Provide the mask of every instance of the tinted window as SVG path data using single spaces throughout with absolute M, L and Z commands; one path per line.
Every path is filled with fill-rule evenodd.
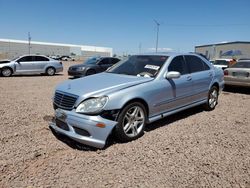
M 188 55 L 190 56 L 185 56 L 185 59 L 190 72 L 191 73 L 203 71 L 205 70 L 204 67 L 204 63 L 199 57 L 195 56 L 194 56 Z
M 124 74 L 138 76 L 143 76 L 146 74 L 145 73 L 151 77 L 155 77 L 158 73 L 168 58 L 168 56 L 148 55 L 137 55 L 133 56 L 130 56 L 130 57 L 126 59 L 121 61 L 113 66 L 108 72 L 113 73 L 120 74 Z
M 45 57 L 41 56 L 35 56 L 33 57 L 34 61 L 49 61 L 49 59 Z
M 174 58 L 171 62 L 168 68 L 168 71 L 176 71 L 181 73 L 181 75 L 183 75 L 187 73 L 186 65 L 184 60 L 183 56 L 178 56 Z
M 114 58 L 111 59 L 111 64 L 115 64 L 121 60 Z
M 87 60 L 83 63 L 86 64 L 96 64 L 98 60 L 97 58 L 91 58 Z
M 229 61 L 223 60 L 215 60 L 214 65 L 227 65 L 228 66 L 229 65 Z
M 241 61 L 243 62 L 239 62 L 231 66 L 233 68 L 250 68 L 250 61 L 243 61 L 245 62 Z
M 28 62 L 32 61 L 32 56 L 25 56 L 21 58 L 17 61 L 20 62 Z
M 204 70 L 210 70 L 210 67 L 202 60 L 200 61 L 202 61 L 204 66 Z
M 104 65 L 111 64 L 110 61 L 110 59 L 109 58 L 106 58 L 102 59 L 99 63 L 100 65 Z

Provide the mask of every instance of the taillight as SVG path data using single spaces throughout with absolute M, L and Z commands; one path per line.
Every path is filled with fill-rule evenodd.
M 226 70 L 224 70 L 224 75 L 227 76 L 228 75 L 228 71 Z

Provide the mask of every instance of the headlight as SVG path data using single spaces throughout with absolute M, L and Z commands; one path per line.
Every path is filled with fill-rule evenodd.
M 106 96 L 102 96 L 104 97 L 95 98 L 91 98 L 84 101 L 81 104 L 80 103 L 76 109 L 76 112 L 79 113 L 87 113 L 92 114 L 100 112 L 103 108 L 107 102 L 108 101 L 108 97 Z

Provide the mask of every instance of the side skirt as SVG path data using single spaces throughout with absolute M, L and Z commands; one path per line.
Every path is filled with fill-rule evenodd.
M 171 115 L 176 113 L 187 109 L 193 107 L 198 106 L 207 102 L 207 101 L 205 98 L 204 100 L 197 102 L 191 104 L 177 109 L 162 113 L 153 117 L 151 117 L 148 119 L 148 123 L 151 123 L 158 120 Z

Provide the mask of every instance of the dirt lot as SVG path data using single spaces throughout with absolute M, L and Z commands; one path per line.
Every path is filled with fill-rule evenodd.
M 71 62 L 66 62 L 64 73 L 53 77 L 43 76 L 19 76 L 8 78 L 0 77 L 0 183 L 0 187 L 185 187 L 250 187 L 250 91 L 245 89 L 234 88 L 220 94 L 219 104 L 215 110 L 210 112 L 204 111 L 199 107 L 188 110 L 154 123 L 147 126 L 144 136 L 132 142 L 123 144 L 116 143 L 111 136 L 107 149 L 101 150 L 95 150 L 78 144 L 65 138 L 56 139 L 48 127 L 48 122 L 53 116 L 52 100 L 53 90 L 56 84 L 68 78 L 66 71 Z

